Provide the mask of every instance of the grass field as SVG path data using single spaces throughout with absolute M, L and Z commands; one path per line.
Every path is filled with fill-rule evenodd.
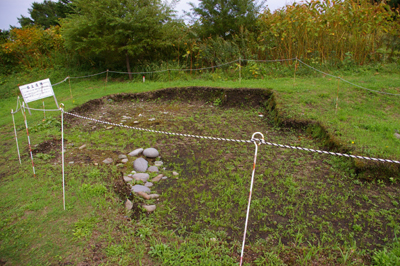
M 115 127 L 111 129 L 83 120 L 68 120 L 65 127 L 66 149 L 66 212 L 62 207 L 59 113 L 51 113 L 35 112 L 28 119 L 32 144 L 34 149 L 37 177 L 33 178 L 22 115 L 17 113 L 16 121 L 23 164 L 19 166 L 10 111 L 16 104 L 16 97 L 0 99 L 2 116 L 0 141 L 2 146 L 0 177 L 1 213 L 0 261 L 6 265 L 229 265 L 238 264 L 255 145 L 191 139 L 141 132 Z M 396 175 L 368 180 L 357 173 L 351 160 L 324 155 L 260 146 L 245 256 L 245 265 L 361 265 L 365 264 L 396 265 L 399 261 L 397 234 L 399 225 L 400 175 Z M 395 129 L 399 129 L 400 97 L 377 94 L 354 88 L 326 76 L 301 76 L 295 78 L 265 78 L 261 80 L 223 81 L 194 80 L 165 82 L 124 82 L 97 80 L 73 80 L 54 87 L 58 102 L 64 104 L 67 111 L 95 99 L 111 94 L 145 92 L 174 87 L 269 88 L 273 90 L 276 103 L 282 119 L 320 122 L 344 148 L 355 154 L 399 160 L 399 140 L 394 135 Z M 138 126 L 174 132 L 248 140 L 255 131 L 263 132 L 267 141 L 318 149 L 326 148 L 317 135 L 308 131 L 276 124 L 263 106 L 250 106 L 245 99 L 232 108 L 224 107 L 223 94 L 206 101 L 192 99 L 181 101 L 161 98 L 150 101 L 118 101 L 105 99 L 102 108 L 88 111 L 83 115 L 119 122 L 121 115 L 128 115 L 140 121 Z M 152 214 L 127 212 L 122 205 L 127 196 L 138 203 L 144 200 L 115 191 L 122 174 L 132 171 L 131 161 L 124 167 L 104 165 L 100 162 L 108 156 L 115 158 L 121 153 L 128 153 L 136 148 L 152 146 L 159 148 L 169 179 L 154 185 L 151 190 L 161 195 L 160 200 L 149 200 L 157 205 L 157 210 Z M 400 77 L 394 74 L 373 72 L 342 77 L 369 88 L 400 94 Z M 45 99 L 46 108 L 55 108 L 54 100 Z M 34 108 L 41 108 L 42 101 L 29 104 Z M 179 172 L 179 179 L 172 178 L 171 171 Z M 85 143 L 87 148 L 78 150 Z

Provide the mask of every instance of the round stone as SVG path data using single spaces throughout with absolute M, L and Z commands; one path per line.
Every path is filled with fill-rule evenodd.
M 153 185 L 154 184 L 150 182 L 146 182 L 144 186 L 148 187 L 152 187 Z
M 145 159 L 141 158 L 136 159 L 133 163 L 133 166 L 136 171 L 140 172 L 144 172 L 146 171 L 148 167 L 148 163 Z
M 130 156 L 137 156 L 141 153 L 143 152 L 143 148 L 138 148 L 140 149 L 137 149 L 133 151 L 128 154 Z
M 125 182 L 129 182 L 133 180 L 132 178 L 128 176 L 125 176 L 123 177 Z
M 150 166 L 147 170 L 150 172 L 159 172 L 158 168 L 155 166 Z
M 143 205 L 143 208 L 146 209 L 147 212 L 151 212 L 155 211 L 156 207 L 156 205 Z
M 103 163 L 107 164 L 111 164 L 113 161 L 113 159 L 112 158 L 108 158 L 104 160 L 103 159 Z
M 150 193 L 150 189 L 148 187 L 141 185 L 136 185 L 132 187 L 132 192 L 136 192 L 134 193 L 141 192 Z
M 124 154 L 119 154 L 118 157 L 120 159 L 127 159 L 127 156 Z
M 125 203 L 125 206 L 126 210 L 131 210 L 133 206 L 133 204 L 128 198 Z
M 128 159 L 123 159 L 122 158 L 121 163 L 125 163 L 124 164 L 128 162 Z
M 145 173 L 136 173 L 138 174 L 134 174 L 132 177 L 132 179 L 134 179 L 138 181 L 141 181 L 146 182 L 149 178 L 149 174 Z
M 161 161 L 155 161 L 154 164 L 155 166 L 159 167 L 163 165 L 163 162 Z
M 145 155 L 147 157 L 151 158 L 155 158 L 159 156 L 159 152 L 154 148 L 148 148 L 143 151 L 143 155 Z

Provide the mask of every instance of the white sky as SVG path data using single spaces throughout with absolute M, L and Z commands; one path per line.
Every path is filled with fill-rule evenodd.
M 31 8 L 32 2 L 43 2 L 43 0 L 0 0 L 0 30 L 7 30 L 12 26 L 20 27 L 17 19 L 22 15 L 29 17 L 28 8 Z M 293 2 L 293 0 L 267 0 L 267 5 L 271 10 L 275 10 Z M 176 5 L 175 10 L 177 10 L 179 15 L 183 14 L 182 10 L 190 11 L 190 7 L 187 2 L 192 2 L 198 5 L 198 0 L 180 0 L 180 2 Z

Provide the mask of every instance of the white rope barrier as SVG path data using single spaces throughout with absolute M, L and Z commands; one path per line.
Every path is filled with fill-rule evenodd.
M 11 110 L 13 111 L 11 111 L 12 114 L 16 114 L 20 110 L 22 105 L 21 104 L 19 95 L 17 98 L 17 102 L 16 111 Z
M 333 78 L 342 80 L 342 81 L 347 83 L 358 88 L 366 90 L 371 92 L 388 95 L 395 96 L 400 96 L 400 94 L 389 93 L 370 89 L 357 84 L 351 82 L 340 77 L 327 73 L 312 66 L 306 63 L 300 59 L 296 57 L 297 58 L 282 59 L 266 60 L 244 59 L 240 58 L 226 63 L 214 66 L 201 68 L 189 69 L 167 69 L 155 71 L 126 72 L 114 71 L 109 71 L 109 70 L 94 74 L 90 75 L 74 77 L 67 77 L 63 80 L 51 86 L 56 86 L 63 83 L 69 79 L 78 79 L 91 77 L 99 75 L 106 73 L 125 74 L 130 74 L 137 75 L 162 73 L 172 71 L 185 71 L 183 72 L 192 71 L 199 71 L 213 69 L 232 64 L 236 62 L 262 62 L 266 63 L 271 62 L 281 62 L 292 61 L 296 60 L 309 68 L 320 73 Z M 239 69 L 239 80 L 241 80 L 241 69 Z
M 98 123 L 105 124 L 113 126 L 120 127 L 142 131 L 170 135 L 188 137 L 202 139 L 216 140 L 223 141 L 243 143 L 253 143 L 254 141 L 258 141 L 262 144 L 282 148 L 299 150 L 317 153 L 337 156 L 341 156 L 351 158 L 376 161 L 400 164 L 400 161 L 388 159 L 373 158 L 369 157 L 346 154 L 332 152 L 299 147 L 268 142 L 264 140 L 256 139 L 246 140 L 230 139 L 226 138 L 205 136 L 186 134 L 170 132 L 154 130 L 135 127 L 130 126 L 126 125 L 109 122 L 87 117 L 72 113 L 63 111 L 66 114 L 79 118 L 89 120 Z
M 146 72 L 147 71 L 141 72 L 124 72 L 112 71 L 108 71 L 109 73 L 128 74 L 144 74 L 161 73 L 171 71 L 198 71 L 205 70 L 222 67 L 222 66 L 229 65 L 238 61 L 239 61 L 238 59 L 233 61 L 232 61 L 222 64 L 210 67 L 199 68 L 191 69 L 170 69 L 154 71 L 150 71 Z
M 50 112 L 54 112 L 58 111 L 59 113 L 60 109 L 39 109 L 35 108 L 25 107 L 25 109 L 36 111 L 44 111 L 42 112 L 46 111 Z
M 331 77 L 334 78 L 342 80 L 342 81 L 354 86 L 368 91 L 377 93 L 382 94 L 390 95 L 395 96 L 400 96 L 400 94 L 396 94 L 379 91 L 375 90 L 369 89 L 365 87 L 355 84 L 340 77 L 327 73 L 313 67 L 307 64 L 301 60 L 297 58 L 296 59 L 296 60 L 308 67 L 318 72 Z
M 278 62 L 293 61 L 298 59 L 296 58 L 291 58 L 287 59 L 279 59 L 267 60 L 263 60 L 247 59 L 242 59 L 242 61 L 253 62 Z
M 67 79 L 78 79 L 91 77 L 103 74 L 107 72 L 108 71 L 104 71 L 99 73 L 83 76 L 75 77 L 67 77 Z
M 53 87 L 65 82 L 70 78 L 68 77 L 65 78 L 65 79 L 57 83 L 52 85 Z

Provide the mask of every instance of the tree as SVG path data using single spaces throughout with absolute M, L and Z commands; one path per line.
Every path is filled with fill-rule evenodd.
M 88 53 L 102 56 L 111 60 L 118 60 L 125 59 L 128 72 L 130 72 L 130 57 L 134 57 L 139 60 L 148 57 L 169 43 L 163 30 L 171 20 L 173 11 L 168 5 L 162 4 L 160 0 L 99 0 L 95 1 L 89 0 L 73 0 L 76 13 L 68 15 L 62 22 L 62 32 L 65 39 L 67 47 L 76 50 L 84 51 Z
M 225 39 L 230 38 L 235 34 L 239 34 L 241 28 L 252 30 L 255 28 L 257 17 L 261 11 L 266 1 L 262 1 L 259 5 L 256 1 L 248 0 L 200 0 L 200 4 L 196 7 L 193 3 L 190 2 L 192 13 L 186 13 L 188 15 L 196 20 L 200 27 L 200 35 L 202 38 L 211 36 L 222 37 Z
M 72 11 L 72 8 L 70 4 L 70 0 L 60 0 L 57 2 L 53 2 L 49 0 L 45 0 L 42 4 L 37 2 L 32 3 L 32 8 L 28 9 L 30 17 L 21 16 L 18 20 L 21 26 L 21 27 L 30 26 L 40 26 L 46 29 L 52 26 L 58 26 L 60 18 L 65 18 L 68 13 L 69 15 Z

